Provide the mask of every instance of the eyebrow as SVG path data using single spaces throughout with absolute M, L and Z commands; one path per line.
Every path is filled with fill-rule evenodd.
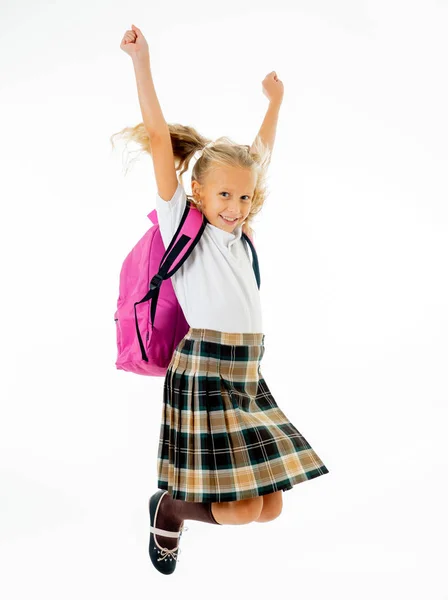
M 216 188 L 221 190 L 224 189 L 234 191 L 232 187 L 228 185 L 224 184 L 220 185 L 217 185 Z M 248 193 L 246 191 L 246 193 L 242 195 L 253 195 L 254 192 Z

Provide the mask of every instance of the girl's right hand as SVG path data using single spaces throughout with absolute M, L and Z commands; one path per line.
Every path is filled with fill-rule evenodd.
M 132 59 L 136 58 L 140 58 L 144 57 L 149 59 L 149 50 L 147 42 L 141 31 L 136 26 L 132 24 L 132 29 L 126 31 L 121 42 L 120 47 L 123 51 L 129 55 Z

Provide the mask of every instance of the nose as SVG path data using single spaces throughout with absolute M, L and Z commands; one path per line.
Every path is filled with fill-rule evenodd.
M 227 212 L 232 215 L 236 215 L 240 213 L 240 206 L 239 201 L 236 199 L 229 202 L 228 201 L 227 208 Z

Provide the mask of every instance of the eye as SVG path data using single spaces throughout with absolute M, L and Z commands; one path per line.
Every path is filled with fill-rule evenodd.
M 243 196 L 243 198 L 247 198 L 249 201 L 250 197 L 248 195 L 244 195 L 246 196 Z M 220 194 L 229 194 L 228 192 L 222 191 L 224 192 L 220 192 Z

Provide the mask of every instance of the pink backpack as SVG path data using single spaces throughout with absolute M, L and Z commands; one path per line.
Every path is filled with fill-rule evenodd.
M 167 249 L 165 249 L 159 227 L 156 208 L 146 216 L 154 223 L 129 253 L 123 263 L 120 274 L 118 303 L 114 317 L 116 325 L 116 339 L 118 354 L 115 365 L 117 369 L 150 376 L 165 376 L 169 364 L 175 349 L 190 327 L 179 304 L 170 278 L 182 265 L 189 256 L 198 242 L 208 222 L 204 214 L 199 211 L 191 200 L 187 200 L 185 209 L 180 223 Z M 251 238 L 243 233 L 242 238 L 250 247 L 252 254 L 252 263 L 258 287 L 260 289 L 260 275 L 257 255 Z

